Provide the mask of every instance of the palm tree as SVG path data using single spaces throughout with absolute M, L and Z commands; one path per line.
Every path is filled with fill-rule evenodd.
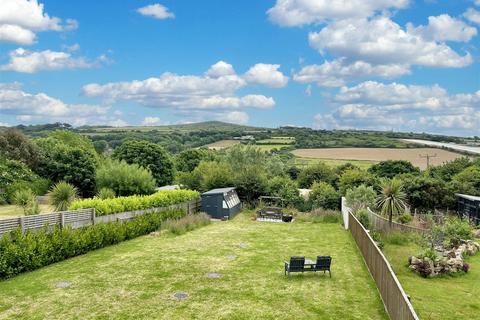
M 55 210 L 59 211 L 63 211 L 67 210 L 70 205 L 78 196 L 78 192 L 77 188 L 70 184 L 62 181 L 54 185 L 48 194 L 50 198 L 50 201 Z
M 396 178 L 390 179 L 383 179 L 380 184 L 381 188 L 381 192 L 377 199 L 377 206 L 381 209 L 381 213 L 388 216 L 390 224 L 392 224 L 393 216 L 394 215 L 405 212 L 406 208 L 406 193 L 404 192 L 403 185 L 402 181 Z

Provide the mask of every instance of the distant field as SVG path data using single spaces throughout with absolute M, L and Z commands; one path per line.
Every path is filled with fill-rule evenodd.
M 286 147 L 290 146 L 286 144 L 269 144 L 261 145 L 257 144 L 253 146 L 259 149 L 259 150 L 267 152 L 268 151 L 270 151 L 274 149 L 279 149 Z
M 272 144 L 287 145 L 294 144 L 295 142 L 295 138 L 291 137 L 272 137 L 269 139 L 260 140 L 256 141 L 256 144 L 261 144 L 259 145 L 266 144 Z
M 237 140 L 221 140 L 214 143 L 213 143 L 203 146 L 209 149 L 219 150 L 222 149 L 228 148 L 241 143 Z
M 395 160 L 405 160 L 409 161 L 414 165 L 420 167 L 421 169 L 425 169 L 427 165 L 426 159 L 420 157 L 420 155 L 435 155 L 437 156 L 430 159 L 430 165 L 440 165 L 447 161 L 451 161 L 464 155 L 440 149 L 430 148 L 402 149 L 374 148 L 326 148 L 324 149 L 298 149 L 291 152 L 298 157 L 303 158 L 325 159 L 346 160 L 376 161 Z
M 360 160 L 348 160 L 328 159 L 306 158 L 297 157 L 295 160 L 295 164 L 300 167 L 311 164 L 315 163 L 322 162 L 333 168 L 343 165 L 347 163 L 350 163 L 360 168 L 361 169 L 366 170 L 376 163 L 376 161 Z

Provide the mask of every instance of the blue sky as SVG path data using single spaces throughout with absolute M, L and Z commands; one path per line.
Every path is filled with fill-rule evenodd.
M 156 125 L 215 120 L 264 126 L 296 125 L 330 129 L 350 128 L 426 132 L 472 136 L 480 134 L 480 70 L 479 57 L 480 0 L 447 0 L 354 0 L 188 1 L 184 0 L 140 1 L 123 1 L 1 0 L 0 5 L 0 125 L 30 124 L 63 121 L 78 125 L 90 124 L 125 125 Z

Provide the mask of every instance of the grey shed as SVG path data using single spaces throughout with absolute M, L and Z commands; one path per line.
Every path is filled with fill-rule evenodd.
M 461 217 L 466 218 L 473 222 L 477 225 L 480 225 L 480 197 L 462 194 L 456 194 L 458 201 L 458 212 Z
M 222 219 L 230 219 L 241 210 L 241 203 L 239 198 L 233 186 L 228 188 L 224 188 L 214 189 L 209 191 L 202 194 L 202 211 L 208 214 L 213 218 Z

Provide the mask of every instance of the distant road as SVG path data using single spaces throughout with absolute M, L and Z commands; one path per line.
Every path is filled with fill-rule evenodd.
M 444 143 L 432 141 L 425 140 L 409 139 L 402 139 L 403 141 L 420 144 L 430 146 L 447 148 L 453 150 L 471 153 L 473 154 L 480 155 L 480 147 L 476 147 L 461 145 L 456 144 L 452 143 Z

